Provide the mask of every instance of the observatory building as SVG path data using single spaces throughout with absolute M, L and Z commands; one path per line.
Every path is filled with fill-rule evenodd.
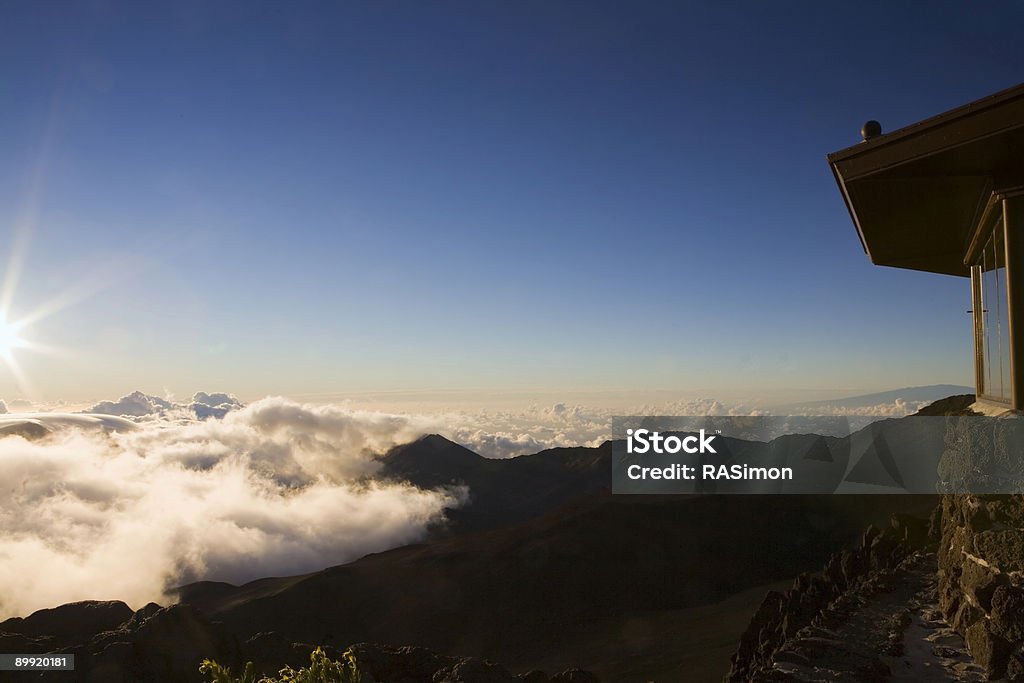
M 868 258 L 875 264 L 971 278 L 975 380 L 978 405 L 986 412 L 1011 410 L 1024 412 L 1024 83 L 885 135 L 877 122 L 869 121 L 862 131 L 863 142 L 828 155 L 828 160 Z

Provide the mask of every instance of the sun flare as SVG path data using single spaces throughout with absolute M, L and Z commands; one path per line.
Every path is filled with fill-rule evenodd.
M 0 357 L 9 364 L 13 362 L 13 350 L 19 348 L 26 348 L 31 345 L 20 336 L 21 329 L 21 325 L 14 323 L 9 323 L 4 315 L 0 313 Z

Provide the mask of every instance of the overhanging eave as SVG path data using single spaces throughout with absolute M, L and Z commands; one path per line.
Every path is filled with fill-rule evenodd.
M 970 271 L 964 260 L 970 238 L 994 186 L 1024 174 L 1024 84 L 905 128 L 828 155 L 829 163 L 865 251 L 874 264 L 968 277 Z

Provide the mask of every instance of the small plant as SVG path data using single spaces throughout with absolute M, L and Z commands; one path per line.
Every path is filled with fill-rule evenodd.
M 230 669 L 208 659 L 204 660 L 199 668 L 200 673 L 210 675 L 209 683 L 359 683 L 362 677 L 355 659 L 351 651 L 346 651 L 338 661 L 331 661 L 319 646 L 310 654 L 310 667 L 295 670 L 288 666 L 280 670 L 277 677 L 262 677 L 257 679 L 253 663 L 248 661 L 241 676 L 237 678 L 232 675 Z
M 199 668 L 200 673 L 205 674 L 210 674 L 210 683 L 263 683 L 269 679 L 256 680 L 255 670 L 252 662 L 248 662 L 241 677 L 237 678 L 232 676 L 230 669 L 222 666 L 215 661 L 208 659 L 204 659 Z

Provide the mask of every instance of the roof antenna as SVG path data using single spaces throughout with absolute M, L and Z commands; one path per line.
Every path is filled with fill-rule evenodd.
M 879 136 L 882 134 L 882 128 L 880 122 L 873 120 L 869 120 L 862 126 L 861 135 L 863 140 L 867 141 Z

